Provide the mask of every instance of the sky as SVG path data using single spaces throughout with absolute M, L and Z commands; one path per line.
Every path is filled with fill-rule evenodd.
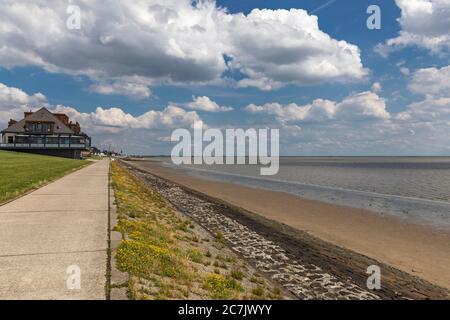
M 4 128 L 9 119 L 21 120 L 23 112 L 44 106 L 53 111 L 65 112 L 93 137 L 93 144 L 104 149 L 108 147 L 131 154 L 157 155 L 171 153 L 170 135 L 176 128 L 191 128 L 199 119 L 209 128 L 280 128 L 280 150 L 282 155 L 327 156 L 380 156 L 399 155 L 450 156 L 450 0 L 276 0 L 223 0 L 219 1 L 155 0 L 120 1 L 80 0 L 0 0 L 0 127 Z M 369 5 L 378 5 L 381 14 L 380 29 L 368 29 L 367 22 L 372 13 L 367 12 Z

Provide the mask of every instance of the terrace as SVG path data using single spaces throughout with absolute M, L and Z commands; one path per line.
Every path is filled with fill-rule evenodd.
M 38 149 L 42 148 L 57 149 L 86 149 L 90 147 L 89 140 L 82 136 L 63 137 L 53 136 L 22 135 L 17 135 L 6 143 L 0 143 L 0 148 L 5 149 L 16 149 L 33 148 Z

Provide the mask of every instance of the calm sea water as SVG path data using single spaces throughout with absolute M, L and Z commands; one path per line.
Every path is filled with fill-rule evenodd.
M 450 227 L 450 157 L 319 157 L 315 158 L 305 157 L 281 157 L 280 162 L 280 169 L 278 174 L 274 176 L 259 176 L 259 166 L 251 165 L 196 165 L 176 167 L 186 173 L 208 179 L 230 182 L 267 189 L 286 192 L 308 198 L 318 200 L 369 209 L 379 213 L 389 213 L 405 218 L 419 219 L 445 228 Z M 163 161 L 166 166 L 174 167 L 168 158 Z

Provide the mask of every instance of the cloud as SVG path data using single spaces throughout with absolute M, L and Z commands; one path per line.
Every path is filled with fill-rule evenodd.
M 380 82 L 374 82 L 371 87 L 371 90 L 376 93 L 380 93 L 382 90 L 382 86 Z
M 341 40 L 335 40 L 319 29 L 317 18 L 300 9 L 282 10 L 253 10 L 247 16 L 241 13 L 231 14 L 211 1 L 170 0 L 104 1 L 72 1 L 72 5 L 79 5 L 81 10 L 81 30 L 70 30 L 66 28 L 67 12 L 67 2 L 55 0 L 1 0 L 0 8 L 0 65 L 7 68 L 22 66 L 39 66 L 50 72 L 87 76 L 94 82 L 91 90 L 104 94 L 122 94 L 140 99 L 150 97 L 149 84 L 213 84 L 228 83 L 222 80 L 226 71 L 234 70 L 244 76 L 236 85 L 243 87 L 251 86 L 266 90 L 272 90 L 288 84 L 302 85 L 334 81 L 354 81 L 363 78 L 367 73 L 362 64 L 358 47 Z
M 220 106 L 215 102 L 210 99 L 209 97 L 205 96 L 200 96 L 196 97 L 193 97 L 193 101 L 187 104 L 187 108 L 195 110 L 210 112 L 226 112 L 231 111 L 234 109 L 232 107 Z
M 245 110 L 250 113 L 274 116 L 280 123 L 291 123 L 305 121 L 323 121 L 332 119 L 336 109 L 335 103 L 327 100 L 318 99 L 307 105 L 298 105 L 294 103 L 284 105 L 277 103 L 269 103 L 262 105 L 257 105 L 251 104 L 245 107 Z
M 384 99 L 371 92 L 364 92 L 347 97 L 339 102 L 318 99 L 306 105 L 271 103 L 259 106 L 253 104 L 246 107 L 247 111 L 260 117 L 253 117 L 251 127 L 270 127 L 280 129 L 280 139 L 282 154 L 287 155 L 398 155 L 448 155 L 450 151 L 449 129 L 450 125 L 450 98 L 435 98 L 429 97 L 422 101 L 409 104 L 405 110 L 395 113 L 387 113 Z M 356 112 L 354 108 L 360 108 Z
M 81 30 L 68 30 L 65 23 L 69 16 L 66 12 L 68 2 L 53 0 L 33 0 L 15 1 L 3 0 L 0 5 L 0 64 L 8 68 L 27 65 L 37 65 L 50 72 L 87 76 L 97 83 L 90 88 L 98 93 L 109 94 L 113 92 L 130 96 L 134 94 L 140 99 L 149 96 L 150 91 L 143 86 L 141 82 L 133 83 L 132 78 L 139 78 L 150 83 L 205 83 L 217 80 L 226 68 L 223 57 L 224 45 L 219 39 L 220 27 L 218 23 L 226 13 L 221 9 L 216 8 L 214 2 L 204 1 L 193 4 L 186 0 L 150 0 L 128 1 L 111 0 L 107 1 L 73 1 L 72 5 L 79 5 L 81 10 Z M 105 83 L 113 78 L 114 84 Z
M 238 86 L 244 87 L 253 86 L 265 90 L 272 90 L 287 84 L 296 84 L 301 85 L 332 81 L 343 82 L 360 79 L 366 76 L 367 70 L 363 68 L 360 57 L 360 51 L 358 47 L 343 41 L 333 39 L 319 28 L 317 16 L 309 16 L 306 11 L 299 9 L 284 10 L 254 9 L 248 15 L 238 14 L 232 16 L 228 25 L 231 35 L 230 39 L 231 47 L 230 55 L 232 59 L 229 64 L 232 69 L 237 69 L 247 77 L 238 82 Z
M 91 131 L 96 132 L 110 131 L 115 132 L 120 132 L 124 130 L 133 129 L 162 130 L 168 130 L 181 127 L 190 128 L 197 121 L 202 120 L 195 111 L 187 111 L 179 107 L 173 105 L 169 105 L 164 109 L 160 111 L 155 110 L 151 110 L 139 116 L 134 116 L 117 107 L 107 108 L 97 107 L 95 112 L 86 113 L 80 112 L 74 108 L 59 105 L 54 108 L 54 111 L 68 114 L 70 118 L 80 122 L 81 125 Z
M 41 93 L 37 93 L 30 95 L 18 88 L 13 87 L 9 87 L 1 82 L 0 84 L 0 109 L 10 109 L 17 106 L 34 106 L 47 103 L 47 98 Z
M 414 123 L 425 123 L 433 125 L 437 125 L 442 124 L 447 125 L 447 130 L 450 125 L 450 97 L 445 97 L 435 98 L 429 97 L 422 101 L 413 103 L 409 105 L 405 111 L 399 113 L 395 118 L 402 121 L 406 121 Z
M 244 110 L 255 116 L 245 125 L 254 128 L 279 128 L 283 154 L 298 155 L 344 155 L 348 154 L 363 155 L 387 155 L 448 154 L 450 150 L 448 137 L 450 125 L 450 98 L 440 97 L 428 97 L 422 101 L 409 104 L 404 111 L 393 113 L 388 112 L 386 102 L 381 96 L 372 92 L 363 92 L 353 94 L 337 102 L 323 99 L 317 99 L 306 105 L 272 103 L 261 105 L 250 104 Z M 125 150 L 133 150 L 137 153 L 170 153 L 170 143 L 166 140 L 172 129 L 178 127 L 191 127 L 194 122 L 202 119 L 193 111 L 189 112 L 173 105 L 170 105 L 161 111 L 151 111 L 139 116 L 133 116 L 123 112 L 120 108 L 98 109 L 92 113 L 80 113 L 80 117 L 85 117 L 85 123 L 100 131 L 95 134 L 97 141 L 111 139 L 111 133 L 118 133 L 113 136 L 116 145 Z M 102 131 L 109 134 L 102 135 Z
M 383 44 L 377 45 L 377 51 L 385 57 L 392 51 L 409 46 L 417 46 L 428 50 L 436 54 L 441 54 L 450 50 L 450 1 L 446 0 L 395 0 L 396 4 L 401 10 L 401 16 L 398 20 L 401 27 L 401 31 L 397 37 L 388 40 Z
M 317 99 L 306 105 L 272 103 L 261 105 L 250 104 L 244 110 L 259 117 L 253 117 L 251 127 L 271 127 L 280 129 L 280 134 L 282 153 L 286 155 L 402 155 L 450 155 L 450 94 L 445 95 L 439 86 L 434 90 L 430 89 L 435 95 L 428 94 L 422 101 L 411 103 L 404 109 L 396 112 L 388 112 L 385 100 L 377 94 L 372 92 L 365 92 L 353 94 L 338 102 L 327 100 Z M 426 84 L 434 89 L 434 84 Z
M 263 114 L 273 116 L 281 123 L 321 122 L 336 121 L 380 120 L 389 119 L 390 115 L 386 110 L 385 100 L 372 92 L 363 92 L 346 97 L 342 102 L 336 102 L 328 100 L 318 99 L 307 105 L 298 105 L 294 103 L 286 105 L 282 105 L 278 103 L 271 103 L 260 106 L 251 104 L 244 109 L 248 112 L 255 114 Z
M 446 96 L 450 97 L 450 64 L 449 66 L 443 67 L 439 69 L 434 67 L 428 68 L 419 69 L 414 72 L 410 81 L 409 88 L 412 92 L 424 95 L 439 96 Z
M 175 129 L 180 128 L 192 128 L 195 122 L 202 120 L 195 111 L 187 111 L 175 105 L 168 105 L 162 110 L 150 110 L 147 112 L 136 116 L 126 112 L 122 108 L 116 107 L 107 108 L 97 107 L 94 112 L 80 112 L 75 108 L 60 105 L 52 108 L 53 111 L 66 113 L 72 120 L 78 121 L 81 125 L 83 131 L 90 135 L 93 139 L 93 145 L 103 149 L 111 148 L 117 151 L 123 150 L 125 152 L 137 154 L 168 154 L 172 145 L 165 138 L 170 136 L 171 132 Z
M 15 119 L 22 117 L 24 111 L 27 111 L 31 108 L 42 106 L 47 106 L 48 104 L 46 96 L 41 93 L 37 93 L 30 95 L 18 88 L 8 86 L 0 82 L 0 126 L 4 127 L 10 118 Z
M 405 76 L 409 76 L 410 74 L 410 70 L 406 67 L 400 67 L 400 72 Z
M 108 95 L 124 95 L 136 100 L 141 100 L 149 98 L 151 95 L 151 91 L 147 85 L 145 84 L 121 81 L 118 81 L 110 83 L 103 83 L 93 84 L 90 88 L 91 91 L 101 94 Z

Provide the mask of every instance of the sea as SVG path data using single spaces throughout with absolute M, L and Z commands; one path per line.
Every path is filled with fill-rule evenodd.
M 407 220 L 431 225 L 435 227 L 450 230 L 450 157 L 281 157 L 279 172 L 273 176 L 260 176 L 260 165 L 185 165 L 177 166 L 172 163 L 170 158 L 157 158 L 164 166 L 179 170 L 186 174 L 209 180 L 234 183 L 251 187 L 284 192 L 304 198 L 369 210 L 375 213 L 383 215 L 392 215 Z

